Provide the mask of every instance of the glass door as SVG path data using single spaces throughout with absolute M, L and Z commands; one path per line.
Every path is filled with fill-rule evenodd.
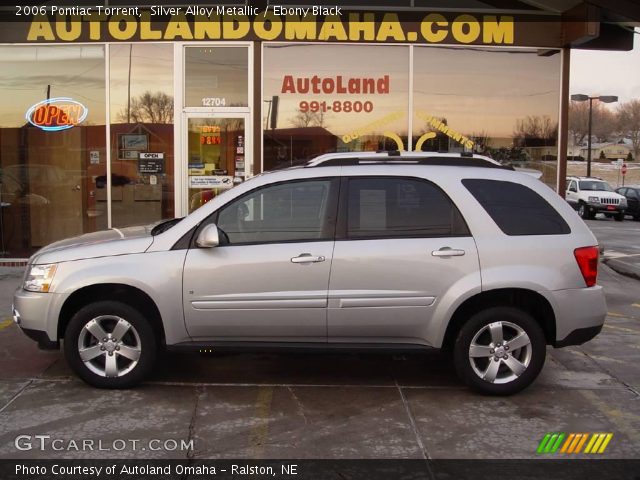
M 248 150 L 246 131 L 249 119 L 248 114 L 198 113 L 186 114 L 185 138 L 187 170 L 187 212 L 191 213 L 221 193 L 244 181 L 248 171 L 249 166 L 246 161 Z

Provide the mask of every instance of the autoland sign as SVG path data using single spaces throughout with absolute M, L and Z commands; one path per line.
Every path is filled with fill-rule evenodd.
M 561 47 L 566 41 L 561 22 L 554 16 L 545 16 L 469 13 L 452 13 L 417 11 L 396 13 L 381 11 L 349 11 L 339 8 L 314 11 L 312 7 L 277 9 L 272 5 L 262 10 L 255 7 L 149 7 L 41 7 L 18 11 L 3 11 L 0 32 L 0 43 L 134 42 L 143 41 L 273 41 L 444 44 L 463 45 Z

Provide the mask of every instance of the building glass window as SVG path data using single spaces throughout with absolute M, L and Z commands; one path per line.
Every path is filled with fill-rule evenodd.
M 173 86 L 173 46 L 169 44 L 137 44 L 115 44 L 110 47 L 111 181 L 112 225 L 118 227 L 146 224 L 174 216 L 174 109 Z M 96 179 L 96 189 L 99 203 L 105 212 L 107 199 L 106 174 Z M 102 226 L 106 228 L 106 221 Z
M 409 51 L 408 46 L 353 45 L 335 44 L 267 44 L 263 51 L 263 148 L 264 171 L 301 163 L 320 154 L 332 152 L 365 150 L 369 151 L 407 149 L 408 117 Z
M 0 96 L 3 100 L 0 104 L 0 250 L 3 257 L 16 258 L 27 257 L 39 248 L 55 241 L 103 228 L 105 216 L 97 204 L 95 180 L 106 173 L 105 124 L 105 59 L 104 46 L 66 45 L 62 46 L 0 46 Z
M 185 52 L 185 107 L 248 107 L 248 47 L 186 47 Z
M 555 186 L 557 157 L 558 105 L 560 78 L 560 55 L 541 56 L 535 49 L 437 47 L 429 46 L 415 46 L 414 50 L 413 131 L 413 146 L 415 150 L 430 151 L 472 151 L 486 154 L 502 162 L 535 169 L 542 172 L 542 181 Z

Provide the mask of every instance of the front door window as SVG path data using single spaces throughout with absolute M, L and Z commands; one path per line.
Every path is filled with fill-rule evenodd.
M 219 213 L 218 226 L 227 236 L 231 245 L 261 243 L 330 240 L 333 235 L 331 228 L 326 222 L 331 180 L 312 180 L 287 183 L 262 189 L 247 195 L 227 206 Z

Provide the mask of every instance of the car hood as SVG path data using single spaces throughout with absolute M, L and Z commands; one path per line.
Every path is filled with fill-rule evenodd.
M 55 242 L 37 251 L 30 259 L 30 264 L 37 264 L 54 263 L 100 257 L 141 253 L 147 250 L 153 242 L 151 231 L 154 225 L 110 229 L 82 235 Z
M 596 195 L 601 197 L 610 198 L 625 198 L 624 196 L 616 192 L 613 192 L 605 190 L 588 190 L 583 192 L 587 193 L 585 194 L 592 195 Z

